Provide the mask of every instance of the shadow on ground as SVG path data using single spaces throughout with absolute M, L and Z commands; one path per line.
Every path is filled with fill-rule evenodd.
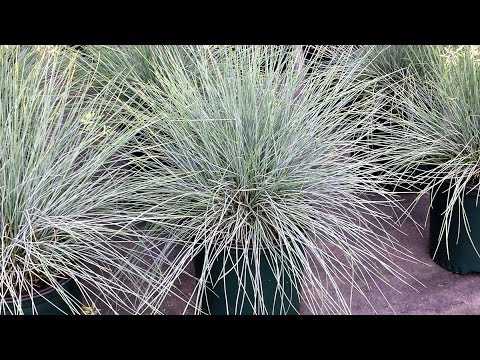
M 401 244 L 411 251 L 413 256 L 426 264 L 411 263 L 403 261 L 398 263 L 425 286 L 417 285 L 413 281 L 409 282 L 418 290 L 413 289 L 405 285 L 396 287 L 400 294 L 391 289 L 383 290 L 390 303 L 391 309 L 378 291 L 372 290 L 368 295 L 370 300 L 379 314 L 480 314 L 480 274 L 471 274 L 464 276 L 451 273 L 438 265 L 429 257 L 429 218 L 426 224 L 424 231 L 419 231 L 411 220 L 404 222 L 400 228 L 403 233 L 397 231 L 394 235 Z M 412 217 L 422 224 L 426 217 L 430 199 L 428 195 L 424 195 L 412 213 Z M 352 303 L 352 313 L 357 314 L 375 314 L 370 306 L 364 301 L 358 299 Z M 414 200 L 415 194 L 406 194 L 401 196 L 405 205 Z

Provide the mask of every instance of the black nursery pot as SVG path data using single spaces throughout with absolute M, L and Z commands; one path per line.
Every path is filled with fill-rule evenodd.
M 480 255 L 480 204 L 476 206 L 477 190 L 467 191 L 464 195 L 463 204 L 470 229 L 470 238 L 459 207 L 459 200 L 455 203 L 450 223 L 450 227 L 448 233 L 448 242 L 449 258 L 447 254 L 446 238 L 444 234 L 440 240 L 439 236 L 443 219 L 442 213 L 446 210 L 448 195 L 448 184 L 442 184 L 432 201 L 432 208 L 430 214 L 430 255 L 437 264 L 450 271 L 461 275 L 465 275 L 472 272 L 480 272 L 480 257 L 475 250 L 475 247 Z M 437 253 L 433 256 L 438 245 L 439 247 Z M 459 236 L 457 245 L 457 233 Z M 435 194 L 436 188 L 432 194 Z
M 229 314 L 244 315 L 256 315 L 253 302 L 254 298 L 252 279 L 258 273 L 251 276 L 247 275 L 240 279 L 237 273 L 242 269 L 243 262 L 248 261 L 251 267 L 254 263 L 252 251 L 248 251 L 248 256 L 241 257 L 243 250 L 232 248 L 222 252 L 215 260 L 210 272 L 211 278 L 208 276 L 205 294 L 202 300 L 202 311 L 207 314 L 214 315 L 225 315 Z M 292 278 L 292 270 L 290 264 L 284 264 L 284 268 L 281 273 L 281 277 L 278 282 L 269 263 L 274 258 L 268 249 L 260 250 L 259 265 L 258 269 L 252 269 L 260 272 L 263 301 L 266 307 L 268 315 L 298 315 L 300 299 L 298 286 Z M 202 250 L 194 259 L 195 276 L 200 277 L 204 264 L 205 250 Z M 278 290 L 279 281 L 283 290 Z M 237 271 L 234 270 L 234 262 L 236 266 Z
M 48 287 L 33 297 L 36 310 L 35 314 L 42 315 L 73 315 L 72 311 L 65 301 L 61 298 L 59 294 L 55 289 Z M 73 279 L 69 278 L 61 282 L 62 287 L 77 300 L 80 302 L 82 298 L 80 289 L 77 284 Z M 32 300 L 29 296 L 22 298 L 22 308 L 24 315 L 33 315 Z M 2 309 L 0 314 L 5 315 L 14 314 L 14 311 L 12 302 L 7 302 L 7 306 L 11 309 Z

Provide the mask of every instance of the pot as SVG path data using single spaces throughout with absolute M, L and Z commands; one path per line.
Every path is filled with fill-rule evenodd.
M 242 256 L 243 249 L 233 248 L 222 251 L 215 259 L 210 271 L 211 278 L 207 275 L 206 291 L 202 299 L 202 311 L 207 314 L 216 315 L 226 315 L 230 314 L 245 315 L 254 315 L 259 314 L 258 303 L 254 298 L 252 278 L 257 276 L 256 269 L 252 266 L 254 263 L 252 250 L 247 250 L 247 256 Z M 284 264 L 284 268 L 281 273 L 283 291 L 277 290 L 278 282 L 269 263 L 273 257 L 271 251 L 263 248 L 260 252 L 258 270 L 260 274 L 263 301 L 268 315 L 287 315 L 298 314 L 300 299 L 298 285 L 293 279 L 291 266 Z M 204 266 L 205 250 L 203 249 L 194 259 L 195 276 L 200 277 Z M 253 272 L 252 276 L 246 275 L 241 278 L 234 269 L 234 264 L 237 262 L 236 269 L 241 269 L 247 260 Z
M 449 257 L 447 254 L 447 244 L 445 235 L 439 238 L 442 222 L 444 217 L 442 214 L 446 209 L 448 197 L 448 182 L 435 189 L 433 194 L 438 190 L 432 202 L 432 206 L 430 214 L 430 255 L 437 264 L 450 271 L 461 275 L 465 275 L 472 272 L 480 272 L 480 258 L 475 249 L 480 253 L 480 204 L 476 206 L 477 198 L 477 190 L 467 191 L 463 194 L 463 204 L 470 229 L 470 239 L 459 206 L 459 200 L 455 203 L 448 232 L 448 243 Z M 439 246 L 437 253 L 435 254 L 436 247 Z M 457 242 L 457 234 L 458 236 L 458 245 Z
M 73 312 L 64 300 L 60 296 L 58 292 L 53 287 L 48 287 L 38 292 L 40 293 L 33 296 L 33 301 L 35 305 L 35 314 L 42 315 L 73 315 Z M 73 279 L 69 278 L 60 282 L 61 286 L 77 300 L 80 302 L 82 298 L 80 290 L 76 282 Z M 33 315 L 32 299 L 28 296 L 22 296 L 22 308 L 24 315 Z M 14 314 L 13 302 L 7 300 L 7 306 L 11 310 L 5 309 L 0 310 L 2 315 L 9 315 Z

